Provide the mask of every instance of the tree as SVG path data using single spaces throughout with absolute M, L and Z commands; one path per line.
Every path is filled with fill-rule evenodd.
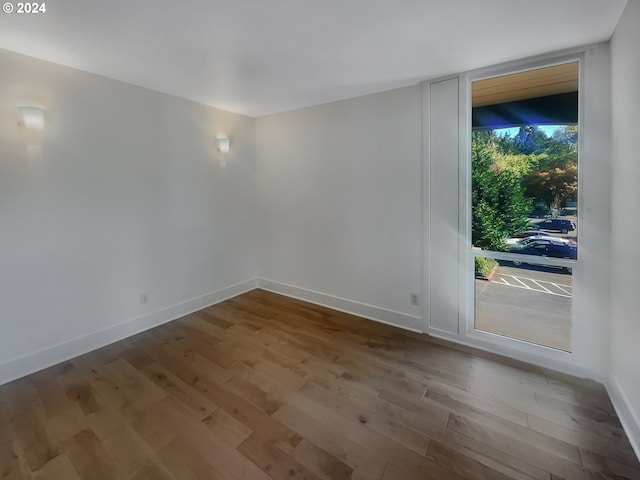
M 531 211 L 532 201 L 524 197 L 524 190 L 521 184 L 520 178 L 514 171 L 499 167 L 494 158 L 496 147 L 492 140 L 495 136 L 493 132 L 479 131 L 474 133 L 472 140 L 472 240 L 474 246 L 497 251 L 505 249 L 503 238 L 524 230 L 528 227 L 527 214 Z
M 537 170 L 528 175 L 523 179 L 523 183 L 526 193 L 537 200 L 544 202 L 556 216 L 558 211 L 562 208 L 567 201 L 576 199 L 577 191 L 578 168 L 574 163 L 568 162 L 561 166 L 549 167 Z
M 517 152 L 527 155 L 530 154 L 542 154 L 547 150 L 549 143 L 549 138 L 537 126 L 531 125 L 520 126 L 518 134 L 513 139 L 513 146 Z
M 561 143 L 569 146 L 573 148 L 577 145 L 578 139 L 578 125 L 568 125 L 563 127 L 556 130 L 553 135 L 553 139 Z
M 545 154 L 538 159 L 537 166 L 524 176 L 522 181 L 526 194 L 535 199 L 536 203 L 544 203 L 552 212 L 555 217 L 567 201 L 576 200 L 578 183 L 577 148 L 577 139 L 578 133 L 577 126 L 565 126 L 555 131 L 553 137 L 548 141 Z
M 507 170 L 519 177 L 523 177 L 529 174 L 538 167 L 541 162 L 545 161 L 548 156 L 544 154 L 539 155 L 529 154 L 500 153 L 498 147 L 492 150 L 495 165 L 501 170 Z

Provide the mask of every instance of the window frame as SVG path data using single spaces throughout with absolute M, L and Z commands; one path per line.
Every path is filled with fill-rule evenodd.
M 584 116 L 584 68 L 585 54 L 583 50 L 566 55 L 552 56 L 533 61 L 524 61 L 486 68 L 460 75 L 460 104 L 464 110 L 460 116 L 459 155 L 459 236 L 460 268 L 459 275 L 461 332 L 467 343 L 477 347 L 500 351 L 522 359 L 543 358 L 555 364 L 569 364 L 576 351 L 576 320 L 575 295 L 572 299 L 571 330 L 571 352 L 564 351 L 497 334 L 475 329 L 475 290 L 474 257 L 492 258 L 498 260 L 517 261 L 544 266 L 571 268 L 575 292 L 581 288 L 581 256 L 580 252 L 581 234 L 578 235 L 578 260 L 567 259 L 473 249 L 471 236 L 472 212 L 471 198 L 472 186 L 471 176 L 472 92 L 472 85 L 475 81 L 578 61 L 578 205 L 577 220 L 579 231 L 581 231 L 583 207 L 584 203 L 582 157 L 584 141 L 583 134 Z

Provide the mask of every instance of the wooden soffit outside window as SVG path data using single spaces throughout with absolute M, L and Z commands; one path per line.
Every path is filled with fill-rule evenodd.
M 578 91 L 578 80 L 579 76 L 578 61 L 564 64 L 486 79 L 473 82 L 472 89 L 473 107 L 479 107 L 554 95 Z

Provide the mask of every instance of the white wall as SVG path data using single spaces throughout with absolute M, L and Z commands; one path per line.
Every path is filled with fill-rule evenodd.
M 79 342 L 65 350 L 57 346 L 136 319 L 131 328 L 122 325 L 110 336 L 122 336 L 151 322 L 163 321 L 216 298 L 215 293 L 256 277 L 255 170 L 255 120 L 17 54 L 0 50 L 0 287 L 0 381 L 19 374 L 28 360 L 12 361 L 45 349 L 32 365 L 79 353 L 75 350 L 91 344 Z M 46 130 L 35 137 L 16 124 L 16 103 L 23 101 L 39 101 L 49 110 Z M 220 165 L 214 143 L 216 133 L 225 132 L 231 137 L 231 151 L 226 166 Z M 140 294 L 149 294 L 149 304 L 140 305 Z M 109 339 L 108 335 L 92 340 L 94 344 Z
M 339 102 L 257 118 L 259 207 L 262 235 L 260 274 L 265 287 L 423 331 L 420 306 L 410 306 L 410 292 L 422 293 L 421 152 L 421 91 L 419 85 Z
M 619 396 L 624 408 L 621 413 L 626 423 L 627 431 L 635 443 L 636 451 L 640 456 L 640 310 L 639 296 L 640 252 L 636 240 L 640 235 L 640 223 L 637 218 L 640 207 L 640 190 L 637 185 L 640 178 L 640 146 L 638 142 L 638 115 L 640 104 L 640 58 L 637 53 L 640 42 L 640 0 L 630 0 L 613 37 L 611 45 L 612 51 L 613 183 L 611 236 L 613 240 L 611 311 L 611 380 L 613 396 Z

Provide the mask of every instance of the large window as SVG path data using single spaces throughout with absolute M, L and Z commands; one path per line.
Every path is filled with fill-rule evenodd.
M 578 61 L 475 81 L 472 85 L 471 194 L 471 237 L 475 258 L 475 329 L 566 351 L 571 351 L 571 327 L 572 269 L 578 257 Z

